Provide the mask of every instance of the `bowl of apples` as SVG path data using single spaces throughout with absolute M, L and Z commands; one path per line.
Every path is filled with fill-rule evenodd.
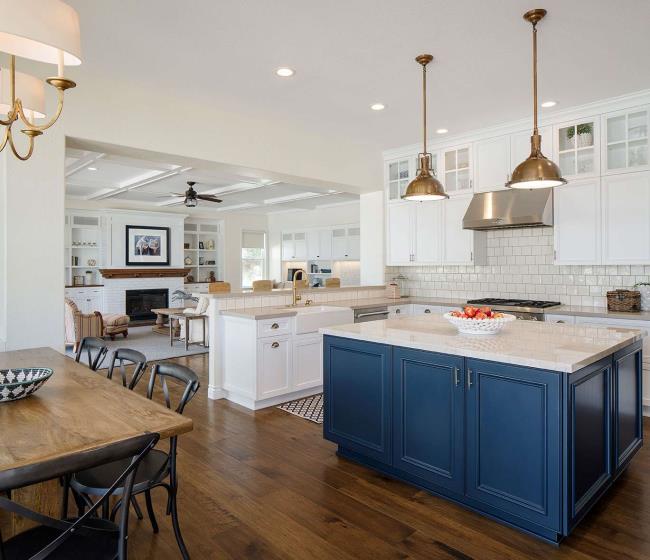
M 465 306 L 462 311 L 458 310 L 452 311 L 444 314 L 444 318 L 457 328 L 460 333 L 469 334 L 496 334 L 504 327 L 506 323 L 516 320 L 514 315 L 492 311 L 490 307 L 481 307 Z

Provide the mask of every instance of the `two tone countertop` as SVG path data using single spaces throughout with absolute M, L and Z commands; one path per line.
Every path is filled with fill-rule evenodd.
M 501 332 L 495 335 L 473 335 L 461 334 L 445 318 L 435 315 L 410 317 L 328 327 L 320 329 L 321 334 L 389 345 L 519 365 L 561 372 L 572 373 L 643 338 L 646 334 L 644 330 L 591 325 L 571 325 L 526 321 L 518 321 L 507 324 Z

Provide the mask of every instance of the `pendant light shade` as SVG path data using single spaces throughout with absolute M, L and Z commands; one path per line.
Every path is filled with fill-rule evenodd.
M 415 201 L 427 201 L 444 199 L 449 197 L 445 192 L 442 184 L 436 177 L 431 165 L 431 154 L 427 152 L 427 146 L 426 79 L 426 66 L 433 60 L 433 56 L 429 54 L 425 54 L 417 56 L 415 61 L 422 65 L 423 71 L 423 152 L 418 155 L 418 167 L 417 174 L 414 180 L 410 182 L 402 198 Z
M 0 0 L 0 13 L 4 14 L 0 21 L 0 51 L 20 57 L 56 65 L 59 61 L 59 51 L 63 51 L 63 65 L 81 65 L 80 31 L 78 15 L 74 9 L 60 0 Z
M 528 158 L 517 166 L 512 173 L 510 180 L 505 187 L 521 189 L 531 189 L 555 187 L 568 183 L 561 175 L 559 167 L 552 161 L 544 156 L 541 151 L 541 137 L 538 130 L 538 107 L 537 84 L 537 33 L 536 24 L 548 13 L 543 9 L 534 9 L 523 15 L 524 19 L 533 25 L 533 79 L 534 125 L 531 140 L 531 152 Z

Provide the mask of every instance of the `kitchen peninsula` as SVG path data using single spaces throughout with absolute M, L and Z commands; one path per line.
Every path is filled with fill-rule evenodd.
M 628 465 L 643 443 L 641 406 L 642 330 L 590 325 L 570 325 L 517 321 L 495 336 L 462 335 L 441 317 L 433 315 L 327 327 L 320 330 L 324 337 L 325 438 L 337 443 L 339 455 L 441 496 L 556 544 L 570 533 Z

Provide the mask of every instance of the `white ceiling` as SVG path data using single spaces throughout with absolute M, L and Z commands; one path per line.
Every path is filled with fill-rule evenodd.
M 159 211 L 176 210 L 207 213 L 240 212 L 263 214 L 314 209 L 321 207 L 358 201 L 360 195 L 341 191 L 335 185 L 307 184 L 288 179 L 276 180 L 266 178 L 264 173 L 249 169 L 238 173 L 211 162 L 197 162 L 182 158 L 150 153 L 144 158 L 138 151 L 126 156 L 131 150 L 126 148 L 108 150 L 103 146 L 96 147 L 72 140 L 66 150 L 66 194 L 69 199 L 87 201 L 100 206 L 155 210 Z M 197 181 L 193 188 L 199 193 L 217 195 L 221 203 L 199 201 L 197 208 L 188 209 L 182 204 L 183 198 L 171 196 L 171 193 L 183 193 L 188 189 L 187 181 Z
M 530 27 L 521 17 L 526 10 L 537 7 L 549 9 L 549 15 L 540 25 L 540 97 L 557 101 L 560 108 L 650 88 L 648 67 L 650 6 L 649 0 L 497 0 L 328 0 L 192 0 L 112 0 L 108 1 L 66 0 L 81 13 L 83 65 L 70 72 L 79 82 L 109 76 L 117 88 L 139 87 L 190 103 L 216 106 L 247 115 L 272 115 L 315 132 L 336 129 L 340 134 L 380 149 L 417 142 L 420 134 L 420 68 L 412 59 L 421 52 L 431 52 L 437 60 L 430 68 L 430 129 L 445 127 L 453 134 L 530 115 Z M 274 68 L 285 65 L 296 69 L 296 75 L 288 80 L 275 77 Z M 386 110 L 374 113 L 368 106 L 379 101 L 386 104 Z M 119 181 L 121 171 L 114 170 Z

